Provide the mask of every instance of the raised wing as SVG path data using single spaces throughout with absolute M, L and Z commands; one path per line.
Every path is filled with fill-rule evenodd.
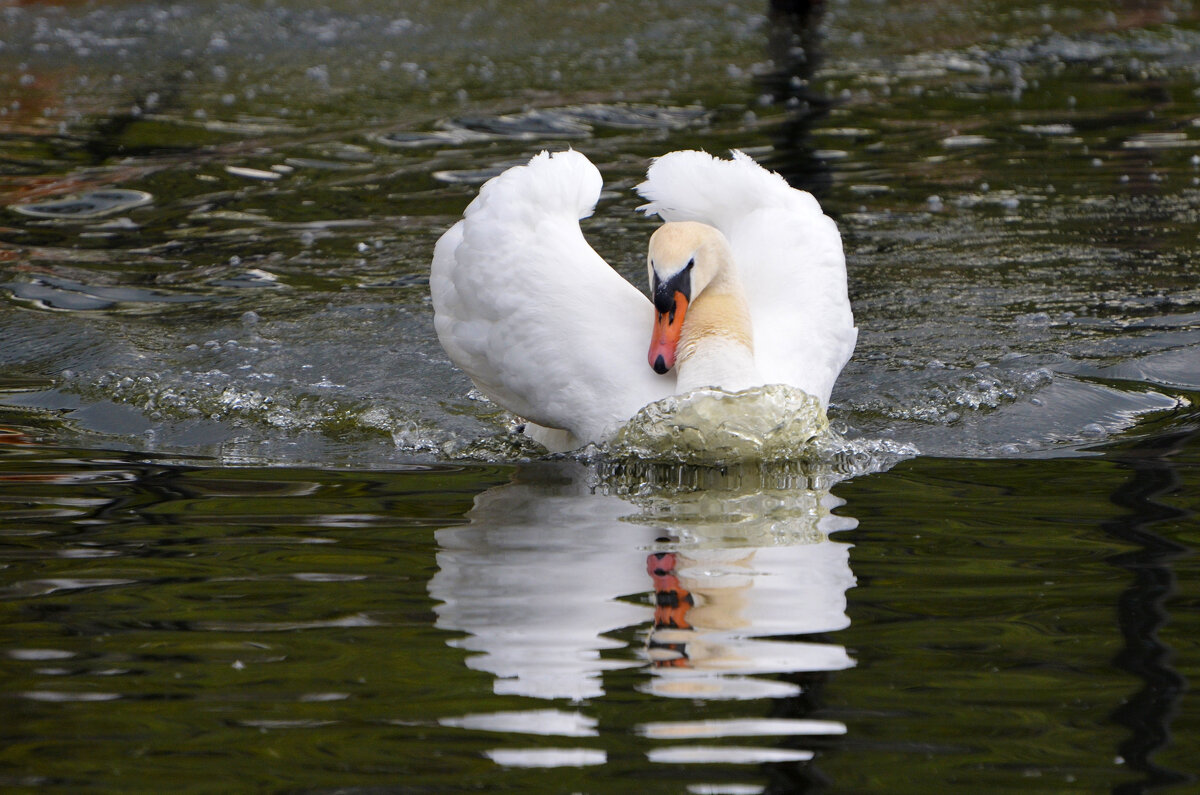
M 539 426 L 568 430 L 578 443 L 602 440 L 643 406 L 673 392 L 674 375 L 658 376 L 646 364 L 646 348 L 651 336 L 653 310 L 649 300 L 604 262 L 584 239 L 578 220 L 591 215 L 601 190 L 601 175 L 582 153 L 569 151 L 536 155 L 526 166 L 514 167 L 485 184 L 460 221 L 442 236 L 435 249 L 430 282 L 438 337 L 450 357 L 491 400 Z
M 845 260 L 838 228 L 809 193 L 791 188 L 781 176 L 763 169 L 748 156 L 735 150 L 731 160 L 723 160 L 699 151 L 677 151 L 657 158 L 648 171 L 647 180 L 636 188 L 649 203 L 639 208 L 669 221 L 699 221 L 717 227 L 729 240 L 750 305 L 753 327 L 756 364 L 767 383 L 783 383 L 803 389 L 826 405 L 834 382 L 853 351 L 857 337 L 847 293 Z

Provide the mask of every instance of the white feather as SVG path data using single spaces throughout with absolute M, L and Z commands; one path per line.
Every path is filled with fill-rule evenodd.
M 603 181 L 594 166 L 579 152 L 537 154 L 528 165 L 512 168 L 486 183 L 461 220 L 438 241 L 430 274 L 437 335 L 450 357 L 492 401 L 547 429 L 567 429 L 573 437 L 554 446 L 573 445 L 606 438 L 641 407 L 674 392 L 675 377 L 655 375 L 645 360 L 653 322 L 653 307 L 645 296 L 606 264 L 584 240 L 578 221 L 592 214 Z
M 780 175 L 765 170 L 746 154 L 734 151 L 732 160 L 722 160 L 700 151 L 676 151 L 655 159 L 638 191 L 649 202 L 638 209 L 661 216 L 665 221 L 696 221 L 716 227 L 728 238 L 748 300 L 753 326 L 755 361 L 765 383 L 780 383 L 798 387 L 827 404 L 835 379 L 851 356 L 857 337 L 847 293 L 845 261 L 839 231 L 809 193 L 791 188 Z
M 600 195 L 601 176 L 580 152 L 542 153 L 487 182 L 460 220 L 436 244 L 430 282 L 438 337 L 450 357 L 490 399 L 538 426 L 532 434 L 560 450 L 591 441 L 605 441 L 642 407 L 676 392 L 675 374 L 654 374 L 646 359 L 655 311 L 647 298 L 606 264 L 585 241 L 578 220 L 590 216 Z M 857 336 L 846 292 L 845 264 L 838 230 L 811 195 L 794 189 L 738 151 L 729 162 L 687 150 L 658 157 L 638 191 L 649 201 L 642 209 L 670 221 L 695 220 L 714 226 L 728 237 L 750 307 L 757 367 L 765 384 L 783 383 L 805 390 L 826 405 L 835 378 L 849 358 Z

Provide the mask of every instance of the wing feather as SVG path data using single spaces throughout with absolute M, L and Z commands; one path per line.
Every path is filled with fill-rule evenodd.
M 582 153 L 568 151 L 535 155 L 528 165 L 512 168 L 485 184 L 458 223 L 445 233 L 436 245 L 430 280 L 438 338 L 452 359 L 492 401 L 545 428 L 569 430 L 577 443 L 603 439 L 646 404 L 673 392 L 674 376 L 658 376 L 647 366 L 644 355 L 652 330 L 653 309 L 648 299 L 600 258 L 583 237 L 578 221 L 591 215 L 603 184 L 598 171 Z
M 729 240 L 747 296 L 753 325 L 756 364 L 768 383 L 784 383 L 803 389 L 827 404 L 833 383 L 854 349 L 857 335 L 848 298 L 845 261 L 840 236 L 835 223 L 823 213 L 816 199 L 806 192 L 794 189 L 779 175 L 765 170 L 746 154 L 735 151 L 729 161 L 698 151 L 671 152 L 655 160 L 637 191 L 649 202 L 640 209 L 669 221 L 698 221 L 717 227 Z

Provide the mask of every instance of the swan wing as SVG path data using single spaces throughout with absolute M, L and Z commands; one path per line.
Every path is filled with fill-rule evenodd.
M 615 271 L 586 242 L 578 221 L 592 214 L 603 183 L 595 166 L 581 153 L 570 151 L 536 155 L 527 165 L 512 168 L 486 183 L 459 221 L 436 244 L 430 279 L 436 332 L 451 360 L 494 402 L 545 429 L 563 429 L 575 438 L 557 442 L 558 447 L 602 440 L 643 406 L 672 393 L 675 377 L 655 375 L 645 360 L 652 329 L 653 309 L 648 299 Z
M 730 243 L 747 296 L 752 320 L 756 363 L 766 383 L 783 383 L 803 389 L 826 405 L 836 377 L 851 356 L 857 337 L 847 292 L 845 260 L 839 231 L 811 194 L 790 187 L 782 177 L 759 166 L 752 158 L 736 150 L 729 161 L 697 151 L 675 151 L 656 159 L 648 170 L 647 180 L 636 188 L 648 203 L 639 209 L 659 215 L 666 221 L 698 221 L 718 228 Z

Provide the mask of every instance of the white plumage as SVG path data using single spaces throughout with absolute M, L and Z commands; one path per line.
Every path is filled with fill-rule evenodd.
M 430 282 L 438 338 L 452 360 L 493 401 L 538 426 L 530 434 L 553 449 L 569 449 L 590 441 L 604 442 L 643 406 L 676 393 L 678 367 L 660 376 L 647 362 L 647 348 L 655 329 L 655 309 L 650 300 L 603 261 L 585 241 L 578 221 L 592 214 L 603 184 L 599 172 L 581 152 L 541 153 L 487 182 L 459 220 L 436 244 Z M 697 221 L 722 232 L 734 261 L 723 265 L 739 277 L 752 327 L 752 362 L 763 384 L 783 383 L 802 389 L 827 404 L 835 378 L 850 357 L 857 336 L 847 296 L 844 258 L 838 231 L 811 195 L 794 189 L 738 151 L 727 161 L 696 151 L 678 151 L 655 159 L 638 191 L 649 201 L 642 209 L 669 222 Z M 683 320 L 683 350 L 718 349 L 729 340 L 707 339 L 686 343 L 690 321 Z M 697 326 L 706 275 L 690 297 Z M 694 356 L 693 373 L 708 372 Z M 697 275 L 707 267 L 699 253 Z

